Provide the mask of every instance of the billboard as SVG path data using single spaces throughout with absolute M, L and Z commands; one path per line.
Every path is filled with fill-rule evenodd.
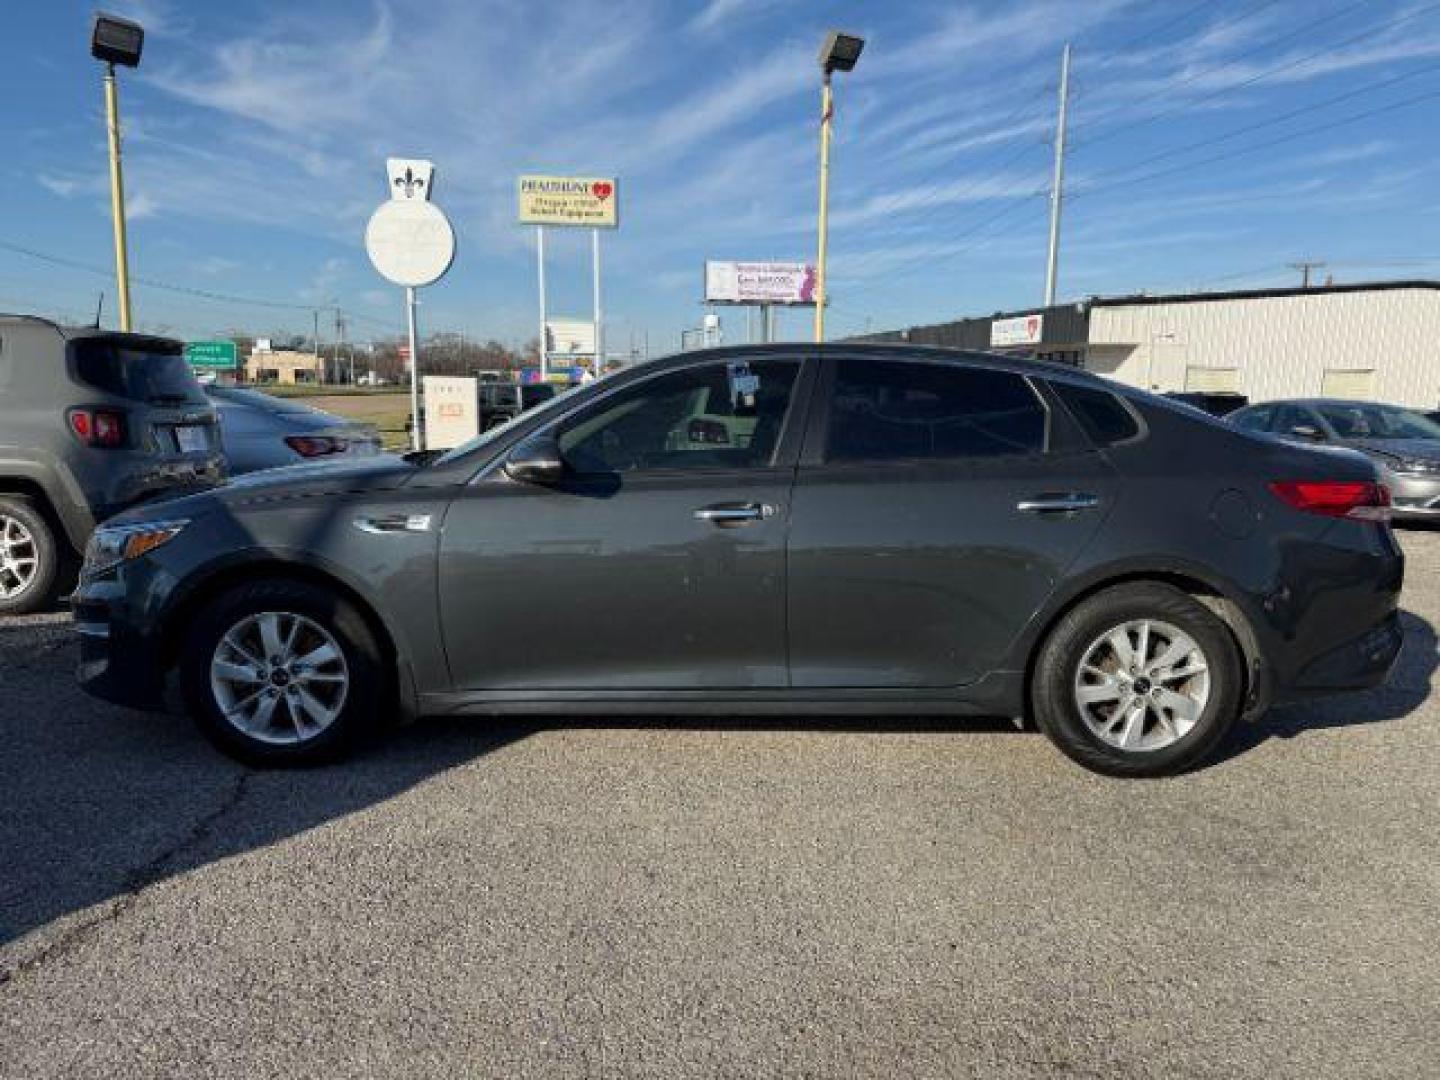
M 813 264 L 797 262 L 743 262 L 707 261 L 705 265 L 705 301 L 713 303 L 802 305 L 813 304 L 816 274 Z
M 1017 317 L 993 320 L 991 326 L 990 344 L 997 347 L 1035 345 L 1041 343 L 1043 332 L 1043 315 L 1039 313 Z
M 547 354 L 553 359 L 569 356 L 594 356 L 596 349 L 595 323 L 590 320 L 555 318 L 547 321 Z
M 185 358 L 190 367 L 198 369 L 221 370 L 234 370 L 238 363 L 236 342 L 224 340 L 213 341 L 194 341 L 186 343 L 184 347 Z
M 517 182 L 519 223 L 554 226 L 577 226 L 595 228 L 615 228 L 618 224 L 618 180 L 613 177 L 564 177 L 537 175 L 522 175 Z

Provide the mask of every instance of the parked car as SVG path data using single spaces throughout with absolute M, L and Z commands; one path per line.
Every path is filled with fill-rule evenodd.
M 521 383 L 483 379 L 479 383 L 480 431 L 486 431 L 506 423 L 521 413 L 544 403 L 557 396 L 561 388 L 552 383 Z
M 373 456 L 383 448 L 377 431 L 372 425 L 340 417 L 295 401 L 253 390 L 212 385 L 204 389 L 218 413 L 224 453 L 232 475 L 311 461 Z
M 1214 392 L 1175 391 L 1165 393 L 1165 397 L 1191 406 L 1213 416 L 1223 417 L 1247 405 L 1249 400 L 1245 395 L 1232 392 Z
M 1296 399 L 1253 406 L 1232 415 L 1229 421 L 1246 430 L 1270 432 L 1283 438 L 1308 443 L 1344 446 L 1358 450 L 1375 462 L 1391 495 L 1395 520 L 1416 522 L 1440 518 L 1440 425 L 1415 411 L 1393 405 L 1333 399 Z
M 307 762 L 335 756 L 387 718 L 423 714 L 976 714 L 1031 718 L 1068 756 L 1097 771 L 1135 777 L 1174 773 L 1209 757 L 1238 718 L 1259 716 L 1272 703 L 1374 685 L 1384 679 L 1402 646 L 1397 604 L 1404 570 L 1374 466 L 1363 455 L 1252 436 L 1175 403 L 1052 364 L 918 347 L 766 345 L 694 352 L 638 366 L 560 397 L 428 463 L 362 461 L 245 476 L 215 491 L 131 512 L 95 534 L 74 603 L 86 689 L 136 707 L 159 707 L 172 672 L 191 713 L 214 743 L 248 762 Z
M 65 561 L 72 567 L 96 523 L 148 497 L 189 486 L 214 484 L 224 476 L 214 413 L 185 362 L 180 342 L 162 338 L 106 332 L 95 328 L 65 328 L 45 319 L 4 314 L 0 319 L 0 616 L 33 612 L 52 599 Z

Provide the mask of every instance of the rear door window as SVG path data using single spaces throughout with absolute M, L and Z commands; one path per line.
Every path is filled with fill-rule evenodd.
M 153 405 L 183 405 L 208 403 L 203 389 L 193 376 L 178 344 L 172 348 L 158 344 L 147 348 L 134 348 L 106 338 L 90 338 L 73 341 L 74 373 L 79 380 L 100 391 Z
M 1049 413 L 1025 378 L 1011 373 L 931 361 L 906 361 L 867 358 L 839 358 L 829 414 L 826 460 L 838 463 L 1015 456 L 1042 453 L 1046 446 Z

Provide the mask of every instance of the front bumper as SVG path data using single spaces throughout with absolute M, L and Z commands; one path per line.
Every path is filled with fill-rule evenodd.
M 1399 473 L 1385 469 L 1382 479 L 1390 491 L 1392 502 L 1392 517 L 1398 521 L 1413 521 L 1440 520 L 1440 475 Z
M 161 665 L 159 643 L 137 635 L 123 618 L 115 617 L 124 607 L 123 591 L 118 593 L 116 582 L 82 582 L 70 599 L 79 644 L 79 659 L 75 675 L 80 687 L 91 695 L 112 703 L 141 710 L 165 711 L 167 707 L 165 671 Z

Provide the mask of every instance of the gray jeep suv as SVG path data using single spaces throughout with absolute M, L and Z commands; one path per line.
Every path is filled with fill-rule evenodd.
M 96 523 L 156 494 L 217 483 L 224 475 L 215 412 L 184 361 L 180 341 L 87 328 L 68 328 L 31 316 L 0 315 L 0 616 L 37 610 L 52 596 L 62 561 L 82 551 Z

